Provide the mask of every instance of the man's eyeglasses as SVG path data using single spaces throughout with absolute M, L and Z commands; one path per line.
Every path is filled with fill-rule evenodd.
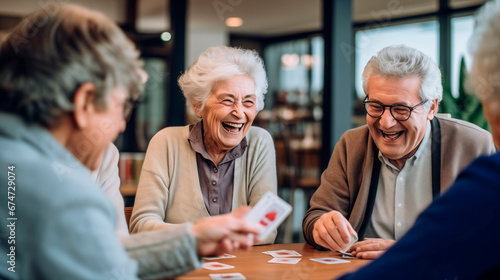
M 418 107 L 426 103 L 427 100 L 420 103 L 415 106 L 411 107 L 403 105 L 385 105 L 377 101 L 368 101 L 366 96 L 363 102 L 365 110 L 370 117 L 378 118 L 382 116 L 384 112 L 386 107 L 389 107 L 391 115 L 398 121 L 405 121 L 409 119 L 413 110 Z

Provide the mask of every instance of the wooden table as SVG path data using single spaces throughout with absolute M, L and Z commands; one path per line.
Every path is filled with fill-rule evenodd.
M 329 279 L 342 275 L 347 272 L 352 271 L 370 262 L 369 260 L 353 259 L 345 259 L 350 261 L 349 263 L 335 264 L 324 264 L 316 262 L 310 260 L 310 258 L 316 258 L 333 257 L 342 259 L 340 253 L 329 251 L 319 251 L 314 249 L 308 244 L 301 243 L 297 244 L 279 244 L 259 246 L 255 246 L 247 251 L 241 250 L 230 253 L 237 258 L 213 260 L 214 261 L 234 266 L 236 268 L 221 270 L 208 270 L 203 268 L 196 270 L 175 279 L 210 279 L 209 274 L 231 273 L 238 272 L 242 274 L 249 280 L 278 279 L 312 279 L 316 280 Z M 301 260 L 296 264 L 281 264 L 267 263 L 274 257 L 261 253 L 265 251 L 280 250 L 283 249 L 294 250 L 302 255 Z

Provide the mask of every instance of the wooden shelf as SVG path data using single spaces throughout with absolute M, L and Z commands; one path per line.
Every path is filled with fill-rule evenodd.
M 120 186 L 120 191 L 122 195 L 122 196 L 126 197 L 127 196 L 135 196 L 137 189 L 137 185 L 135 184 L 125 184 Z

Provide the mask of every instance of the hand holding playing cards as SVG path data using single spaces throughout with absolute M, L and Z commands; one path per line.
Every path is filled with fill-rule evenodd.
M 340 212 L 336 211 L 331 211 L 324 214 L 315 222 L 313 232 L 313 237 L 316 244 L 334 251 L 341 251 L 347 249 L 348 246 L 351 240 L 351 233 L 357 236 L 355 231 L 350 224 Z
M 200 256 L 218 256 L 231 251 L 241 248 L 247 248 L 260 240 L 253 237 L 263 229 L 258 225 L 245 220 L 245 215 L 250 211 L 250 207 L 241 207 L 229 214 L 205 218 L 193 224 L 191 231 L 197 242 L 197 251 Z
M 395 240 L 377 239 L 366 238 L 363 241 L 355 243 L 348 251 L 354 256 L 358 258 L 367 259 L 373 259 L 377 258 L 390 248 L 396 242 Z

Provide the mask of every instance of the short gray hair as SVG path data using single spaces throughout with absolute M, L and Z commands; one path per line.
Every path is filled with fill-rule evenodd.
M 437 99 L 441 102 L 443 91 L 441 73 L 436 63 L 427 55 L 413 48 L 403 45 L 392 45 L 382 49 L 374 56 L 370 59 L 365 68 L 362 75 L 363 83 L 363 89 L 368 96 L 368 82 L 371 76 L 381 76 L 387 78 L 396 78 L 400 79 L 412 77 L 419 77 L 421 82 L 420 89 L 418 95 L 424 101 Z M 431 102 L 424 103 L 424 108 L 428 111 L 431 106 Z
M 140 74 L 141 61 L 138 59 L 139 53 L 117 25 L 100 13 L 75 5 L 63 4 L 51 10 L 41 10 L 30 15 L 17 25 L 0 46 L 0 111 L 6 111 L 23 117 L 26 122 L 39 124 L 48 127 L 55 127 L 63 115 L 73 111 L 73 96 L 79 86 L 88 81 L 96 86 L 95 103 L 100 110 L 108 105 L 110 90 L 114 87 L 121 87 L 129 91 L 130 98 L 137 98 L 142 92 L 143 83 Z
M 178 83 L 182 90 L 189 109 L 191 104 L 201 111 L 204 107 L 207 99 L 210 96 L 213 84 L 218 81 L 223 81 L 228 79 L 235 75 L 245 75 L 250 76 L 253 80 L 255 85 L 256 105 L 257 111 L 262 110 L 264 106 L 264 96 L 267 91 L 268 85 L 264 65 L 262 60 L 256 51 L 230 47 L 222 46 L 216 46 L 209 48 L 201 54 L 189 69 L 179 78 Z
M 476 16 L 476 23 L 472 37 L 469 40 L 469 50 L 473 56 L 473 61 L 469 79 L 467 85 L 481 100 L 486 101 L 495 113 L 500 106 L 500 0 L 487 2 L 478 12 Z

